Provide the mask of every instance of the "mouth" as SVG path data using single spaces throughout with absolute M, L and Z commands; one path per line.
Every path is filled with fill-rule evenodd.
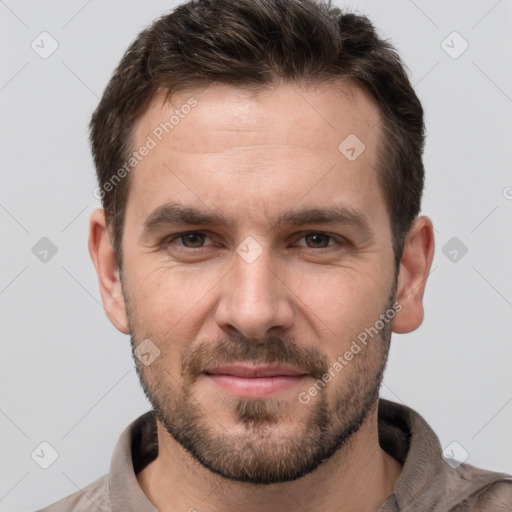
M 236 395 L 241 398 L 269 398 L 280 395 L 294 388 L 307 377 L 307 373 L 292 367 L 280 365 L 255 365 L 238 364 L 205 369 L 203 373 L 208 380 L 225 392 Z

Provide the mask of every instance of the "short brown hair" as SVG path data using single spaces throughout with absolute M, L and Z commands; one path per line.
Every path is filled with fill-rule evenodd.
M 112 185 L 112 176 L 126 164 L 133 150 L 131 136 L 135 124 L 159 90 L 170 95 L 179 91 L 216 83 L 244 86 L 264 87 L 280 81 L 318 83 L 338 78 L 349 80 L 362 88 L 377 101 L 383 121 L 383 138 L 378 156 L 378 179 L 385 196 L 391 224 L 396 267 L 400 264 L 405 236 L 419 213 L 424 182 L 423 153 L 425 132 L 422 107 L 410 83 L 400 57 L 389 42 L 380 38 L 368 19 L 313 0 L 196 0 L 184 4 L 160 18 L 138 35 L 125 54 L 115 71 L 91 120 L 90 127 L 90 140 L 107 222 L 112 231 L 112 241 L 118 264 L 122 263 L 122 238 L 129 185 L 129 175 Z

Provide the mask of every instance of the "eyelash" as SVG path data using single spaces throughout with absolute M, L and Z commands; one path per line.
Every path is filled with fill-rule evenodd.
M 329 249 L 338 246 L 346 246 L 349 242 L 343 237 L 319 231 L 310 231 L 303 234 L 298 240 L 301 240 L 310 235 L 320 235 L 329 237 L 329 241 L 333 240 L 335 243 L 323 247 L 317 248 L 305 246 L 298 246 L 307 249 L 313 249 L 318 251 L 322 249 Z M 179 239 L 182 239 L 188 235 L 200 235 L 212 239 L 207 234 L 201 231 L 188 231 L 166 237 L 163 241 L 162 245 L 167 249 L 171 243 Z M 195 250 L 206 249 L 212 246 L 192 247 L 188 247 L 180 243 L 179 247 L 183 249 Z

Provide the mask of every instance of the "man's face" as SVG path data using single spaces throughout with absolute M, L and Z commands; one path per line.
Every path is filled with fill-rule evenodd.
M 292 480 L 312 471 L 356 433 L 376 403 L 390 336 L 391 321 L 362 344 L 357 337 L 387 314 L 394 301 L 395 277 L 389 217 L 376 175 L 377 146 L 381 133 L 377 106 L 357 88 L 301 88 L 285 84 L 256 94 L 240 88 L 216 85 L 199 92 L 182 92 L 174 97 L 172 105 L 157 96 L 134 128 L 133 149 L 141 148 L 151 138 L 157 143 L 132 171 L 123 238 L 123 289 L 133 346 L 157 347 L 160 353 L 149 366 L 136 359 L 140 380 L 162 426 L 204 466 L 228 478 L 258 483 L 269 483 Z M 168 134 L 157 128 L 168 121 L 177 108 L 181 115 Z M 198 102 L 193 108 L 179 109 L 192 97 Z M 346 358 L 355 340 L 361 350 Z M 331 377 L 321 380 L 329 369 Z

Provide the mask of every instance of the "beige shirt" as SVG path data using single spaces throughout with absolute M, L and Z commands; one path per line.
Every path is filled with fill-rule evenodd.
M 379 508 L 378 512 L 449 512 L 512 512 L 512 476 L 479 469 L 467 464 L 450 464 L 444 459 L 438 438 L 422 417 L 410 408 L 382 399 L 379 402 L 379 439 L 382 448 L 404 466 L 396 483 L 394 491 Z M 154 413 L 150 410 L 130 424 L 121 435 L 115 447 L 111 462 L 110 472 L 79 491 L 38 512 L 98 511 L 105 512 L 153 512 L 158 511 L 147 498 L 138 484 L 136 474 L 157 457 L 158 446 Z

